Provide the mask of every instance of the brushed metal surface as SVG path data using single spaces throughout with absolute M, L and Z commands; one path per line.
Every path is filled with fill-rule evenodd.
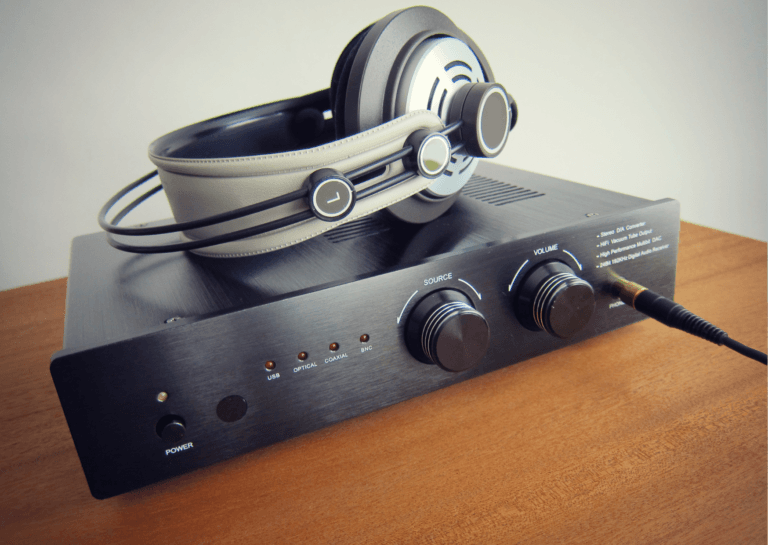
M 449 213 L 425 226 L 404 225 L 383 214 L 376 220 L 389 228 L 374 235 L 334 243 L 323 236 L 286 250 L 252 258 L 213 260 L 192 255 L 134 256 L 110 248 L 100 233 L 74 239 L 68 294 L 64 349 L 53 356 L 51 371 L 91 492 L 96 498 L 106 498 L 462 381 L 640 320 L 642 316 L 612 299 L 603 289 L 610 269 L 673 298 L 679 224 L 679 204 L 673 200 L 649 201 L 482 162 L 477 174 L 545 195 L 500 206 L 462 196 Z M 462 291 L 487 320 L 491 333 L 489 349 L 478 368 L 453 374 L 412 358 L 405 345 L 404 328 L 408 313 L 420 298 L 441 287 Z M 534 265 L 549 259 L 561 260 L 596 288 L 596 311 L 587 327 L 569 341 L 525 329 L 514 315 L 513 302 L 521 276 Z M 177 443 L 166 443 L 156 432 L 157 421 L 169 414 L 181 416 L 186 424 L 186 435 Z M 215 414 L 219 401 L 233 394 L 244 398 L 249 406 L 243 419 L 225 423 Z M 169 394 L 165 402 L 156 401 L 159 391 Z M 628 233 L 639 236 L 613 244 Z M 189 444 L 193 445 L 169 454 L 171 448 Z M 620 249 L 647 240 L 640 248 Z M 274 370 L 266 370 L 266 361 L 275 361 Z M 297 359 L 300 351 L 309 354 L 305 361 Z M 621 233 L 616 229 L 645 224 Z M 601 267 L 612 259 L 624 261 Z

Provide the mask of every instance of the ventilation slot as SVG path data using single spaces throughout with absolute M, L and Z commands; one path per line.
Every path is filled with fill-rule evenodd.
M 370 217 L 366 217 L 340 226 L 323 235 L 331 242 L 336 243 L 344 242 L 353 239 L 366 237 L 378 234 L 389 230 L 389 226 L 379 219 Z
M 537 197 L 544 196 L 544 194 L 521 187 L 507 184 L 494 179 L 476 175 L 471 177 L 463 189 L 462 193 L 467 196 L 496 206 L 500 206 L 519 201 Z

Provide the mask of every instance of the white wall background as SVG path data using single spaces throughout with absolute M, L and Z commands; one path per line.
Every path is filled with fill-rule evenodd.
M 103 202 L 124 185 L 154 168 L 145 155 L 149 142 L 173 129 L 213 116 L 327 87 L 337 58 L 347 41 L 369 23 L 409 3 L 385 0 L 373 3 L 305 0 L 204 2 L 192 1 L 9 1 L 0 2 L 0 290 L 67 275 L 71 238 L 98 230 L 95 217 Z M 482 47 L 498 79 L 516 97 L 521 120 L 497 162 L 651 199 L 671 197 L 682 202 L 682 219 L 766 241 L 767 189 L 766 2 L 760 1 L 708 0 L 583 1 L 433 0 L 432 5 L 449 16 Z M 157 196 L 150 207 L 129 217 L 137 222 L 170 216 L 168 206 Z

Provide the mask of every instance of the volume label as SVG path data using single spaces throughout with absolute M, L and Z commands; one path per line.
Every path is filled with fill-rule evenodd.
M 546 253 L 558 250 L 558 244 L 553 244 L 555 245 L 551 245 L 534 250 L 534 255 L 542 255 Z

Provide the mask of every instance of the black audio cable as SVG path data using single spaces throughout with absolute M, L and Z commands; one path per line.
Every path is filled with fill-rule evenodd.
M 764 364 L 768 366 L 768 356 L 764 353 L 731 339 L 726 332 L 692 313 L 680 305 L 636 283 L 617 276 L 613 285 L 614 295 L 627 305 L 660 322 L 670 327 L 676 328 L 722 346 L 725 346 L 745 356 Z

